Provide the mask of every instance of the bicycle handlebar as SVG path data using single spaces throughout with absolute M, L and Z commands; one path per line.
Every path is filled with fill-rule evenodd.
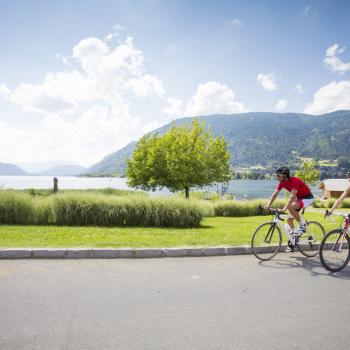
M 327 209 L 325 212 L 325 216 L 324 217 L 325 219 L 330 216 L 333 215 L 340 216 L 344 218 L 350 218 L 350 214 L 336 212 L 330 213 L 331 212 Z
M 268 208 L 266 209 L 260 205 L 257 207 L 258 211 L 262 212 L 264 209 L 267 210 L 276 216 L 279 220 L 284 221 L 284 219 L 279 216 L 282 214 L 284 214 L 284 212 L 282 212 L 278 209 L 272 208 Z

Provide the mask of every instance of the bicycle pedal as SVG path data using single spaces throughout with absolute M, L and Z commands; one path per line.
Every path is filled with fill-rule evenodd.
M 288 241 L 288 242 L 286 250 L 288 252 L 294 252 L 295 247 L 296 246 L 291 243 L 293 242 Z

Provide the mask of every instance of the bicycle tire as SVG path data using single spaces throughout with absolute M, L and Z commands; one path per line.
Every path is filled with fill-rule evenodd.
M 257 259 L 264 261 L 270 260 L 277 254 L 281 247 L 282 241 L 282 236 L 280 228 L 273 222 L 269 222 L 261 225 L 256 229 L 252 237 L 251 246 L 252 252 Z
M 298 241 L 297 245 L 299 250 L 304 256 L 309 257 L 316 257 L 319 252 L 319 248 L 323 238 L 325 234 L 325 230 L 323 226 L 318 222 L 314 221 L 307 222 L 307 229 L 306 233 L 302 234 Z
M 350 239 L 347 233 L 345 235 L 347 246 L 343 244 L 344 250 L 340 252 L 336 251 L 339 243 L 339 239 L 343 233 L 343 229 L 336 229 L 327 233 L 323 239 L 320 246 L 320 258 L 321 262 L 325 269 L 331 272 L 337 272 L 345 268 L 348 263 L 350 259 L 350 251 L 349 249 L 350 245 Z

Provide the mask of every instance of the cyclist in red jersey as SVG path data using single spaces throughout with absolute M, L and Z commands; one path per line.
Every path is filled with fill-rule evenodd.
M 289 168 L 285 167 L 281 167 L 276 170 L 276 173 L 279 183 L 276 189 L 270 198 L 266 207 L 270 208 L 274 201 L 278 196 L 279 192 L 284 188 L 291 193 L 288 201 L 281 211 L 285 211 L 288 210 L 291 215 L 288 218 L 288 223 L 291 229 L 294 229 L 293 220 L 296 219 L 299 225 L 295 233 L 300 236 L 306 229 L 304 219 L 299 215 L 299 211 L 303 208 L 310 206 L 314 202 L 314 197 L 311 191 L 307 185 L 300 179 L 296 177 L 290 177 L 290 172 Z

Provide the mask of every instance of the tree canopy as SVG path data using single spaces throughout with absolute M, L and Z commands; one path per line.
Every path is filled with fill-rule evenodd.
M 319 178 L 319 172 L 317 168 L 316 167 L 316 162 L 313 158 L 309 160 L 305 160 L 298 171 L 296 171 L 295 176 L 301 179 L 308 184 L 313 185 L 316 183 Z
M 161 136 L 156 133 L 144 136 L 138 143 L 135 148 L 132 158 L 127 160 L 127 166 L 126 173 L 129 186 L 146 190 L 155 190 L 158 188 L 167 187 L 173 192 L 183 190 L 188 199 L 190 188 L 208 185 L 214 182 L 225 182 L 231 179 L 231 175 L 229 165 L 230 156 L 225 139 L 221 137 L 214 138 L 210 130 L 205 130 L 204 124 L 200 124 L 197 120 L 193 120 L 191 127 L 173 125 L 165 134 Z

